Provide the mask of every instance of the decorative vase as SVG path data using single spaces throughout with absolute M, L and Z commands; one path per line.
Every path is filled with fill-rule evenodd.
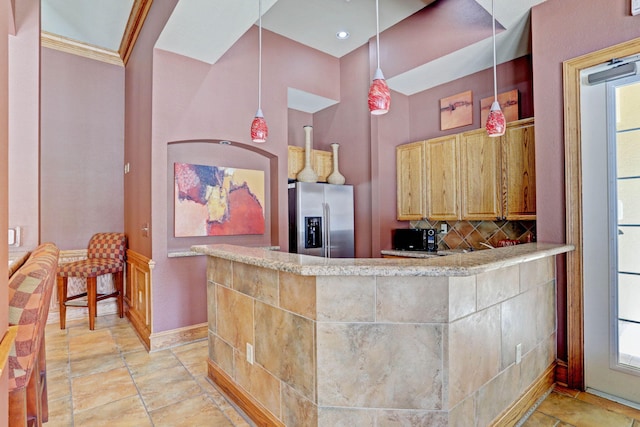
M 345 183 L 345 177 L 340 173 L 338 163 L 338 153 L 339 143 L 332 143 L 331 145 L 333 157 L 333 169 L 331 174 L 327 177 L 327 182 L 331 184 L 341 185 Z
M 317 173 L 313 169 L 311 163 L 311 159 L 312 149 L 311 140 L 312 126 L 307 125 L 303 127 L 305 134 L 305 165 L 303 169 L 298 173 L 296 177 L 298 181 L 303 182 L 317 182 L 318 178 Z

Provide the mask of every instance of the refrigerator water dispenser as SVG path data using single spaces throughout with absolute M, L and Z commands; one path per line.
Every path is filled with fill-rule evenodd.
M 322 241 L 322 217 L 305 217 L 305 248 L 321 248 L 323 244 Z

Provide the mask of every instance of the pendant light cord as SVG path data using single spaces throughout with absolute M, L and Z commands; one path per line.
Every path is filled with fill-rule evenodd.
M 258 85 L 258 109 L 261 110 L 261 97 L 262 63 L 262 0 L 259 0 L 259 57 L 258 76 L 259 80 Z
M 494 90 L 494 101 L 497 101 L 497 74 L 496 69 L 497 65 L 496 56 L 496 28 L 495 23 L 494 4 L 494 0 L 492 0 L 492 19 L 493 41 L 493 68 Z
M 380 59 L 379 38 L 379 0 L 376 0 L 376 44 L 377 54 L 376 52 L 377 60 L 377 69 L 380 69 Z

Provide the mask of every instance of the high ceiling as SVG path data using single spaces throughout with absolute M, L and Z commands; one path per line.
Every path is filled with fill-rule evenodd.
M 153 0 L 41 0 L 43 45 L 115 64 L 125 65 Z M 371 0 L 262 0 L 263 28 L 339 58 L 365 44 L 376 34 L 375 3 Z M 213 64 L 258 20 L 258 0 L 179 0 L 155 47 Z M 410 95 L 490 67 L 492 63 L 492 41 L 489 37 L 410 70 L 387 78 L 387 82 L 393 90 Z M 528 53 L 530 48 L 529 23 L 530 8 L 546 0 L 495 0 L 495 11 L 500 31 L 497 38 L 498 62 L 505 62 Z M 454 0 L 379 0 L 381 32 L 433 3 Z M 490 23 L 491 0 L 474 0 L 481 8 L 474 8 L 486 14 Z M 338 40 L 335 33 L 341 30 L 349 31 L 350 37 L 346 40 Z M 464 10 L 455 10 L 457 14 L 469 13 Z

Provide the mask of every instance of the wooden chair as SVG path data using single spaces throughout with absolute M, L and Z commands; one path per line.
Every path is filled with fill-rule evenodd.
M 66 316 L 66 306 L 73 306 L 88 307 L 90 330 L 94 330 L 97 311 L 97 302 L 107 298 L 117 298 L 119 316 L 123 318 L 123 274 L 125 267 L 126 245 L 126 236 L 121 233 L 96 233 L 91 239 L 88 246 L 87 259 L 59 265 L 57 272 L 57 281 L 60 310 L 60 328 L 65 330 Z M 67 296 L 67 281 L 69 277 L 87 278 L 86 292 L 77 295 Z M 97 294 L 97 277 L 106 274 L 112 274 L 115 288 L 113 293 Z M 77 299 L 86 296 L 86 302 Z

